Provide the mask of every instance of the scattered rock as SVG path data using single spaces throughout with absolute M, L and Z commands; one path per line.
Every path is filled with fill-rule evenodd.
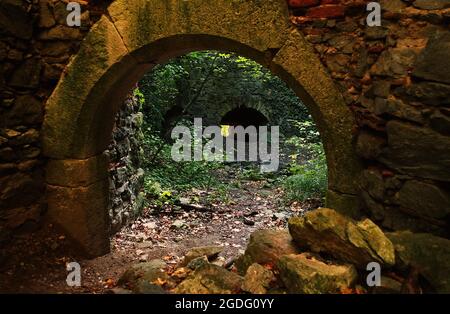
M 278 220 L 285 220 L 287 219 L 287 215 L 283 213 L 274 213 L 273 215 L 273 219 Z
M 246 225 L 252 226 L 255 225 L 255 222 L 252 220 L 246 217 L 243 218 L 243 223 Z
M 135 264 L 124 273 L 119 280 L 118 284 L 127 288 L 130 288 L 133 292 L 138 293 L 155 293 L 150 291 L 155 291 L 159 290 L 152 283 L 159 279 L 167 280 L 168 278 L 167 274 L 162 270 L 166 267 L 166 263 L 163 261 L 158 259 L 147 262 Z
M 288 255 L 281 257 L 277 265 L 280 272 L 280 276 L 290 293 L 305 294 L 317 294 L 338 293 L 342 289 L 350 287 L 354 284 L 357 278 L 357 273 L 355 268 L 351 265 L 340 265 L 328 264 L 319 260 L 307 253 L 296 255 Z
M 195 270 L 199 268 L 204 265 L 209 264 L 209 262 L 206 256 L 200 256 L 202 257 L 198 257 L 190 261 L 186 266 L 190 269 Z
M 371 291 L 371 293 L 376 294 L 398 294 L 402 292 L 402 283 L 389 277 L 383 276 L 382 275 L 380 280 L 381 286 L 375 286 Z
M 179 229 L 183 228 L 187 226 L 183 220 L 176 220 L 172 223 L 171 228 Z
M 378 262 L 383 265 L 387 266 L 391 266 L 395 264 L 395 260 L 394 247 L 378 226 L 368 219 L 357 222 L 342 215 L 331 209 L 325 208 L 320 208 L 306 214 L 304 217 L 294 217 L 289 220 L 289 229 L 295 242 L 301 247 L 306 248 L 318 253 L 323 252 L 343 261 L 353 264 L 361 269 L 365 269 L 368 263 L 373 262 Z
M 126 289 L 118 287 L 105 291 L 106 294 L 132 294 L 133 292 L 133 291 Z
M 160 286 L 155 284 L 153 284 L 147 281 L 139 280 L 136 284 L 133 289 L 133 293 L 140 294 L 164 294 L 168 293 Z
M 209 259 L 209 261 L 213 260 L 223 251 L 223 247 L 219 246 L 206 246 L 204 247 L 198 247 L 190 249 L 186 255 L 185 255 L 183 263 L 183 266 L 187 265 L 193 260 L 200 257 L 205 256 L 207 257 L 207 262 Z
M 258 264 L 254 262 L 247 270 L 242 287 L 242 290 L 253 294 L 266 294 L 268 289 L 270 285 L 275 279 L 273 272 Z
M 388 237 L 394 244 L 397 262 L 397 266 L 403 269 L 407 269 L 412 266 L 416 268 L 419 272 L 433 287 L 439 293 L 450 293 L 450 240 L 438 237 L 430 234 L 422 233 L 412 233 L 408 231 L 400 231 L 402 232 L 386 233 Z
M 210 264 L 206 264 L 196 270 L 191 274 L 173 290 L 174 293 L 183 294 L 231 294 L 239 292 L 241 289 L 242 281 L 242 277 L 232 272 L 230 272 L 221 267 Z
M 293 241 L 291 236 L 287 230 L 258 230 L 251 235 L 245 254 L 240 257 L 236 262 L 236 266 L 240 274 L 245 274 L 249 266 L 254 263 L 275 265 L 276 261 L 283 255 L 300 253 L 299 252 Z

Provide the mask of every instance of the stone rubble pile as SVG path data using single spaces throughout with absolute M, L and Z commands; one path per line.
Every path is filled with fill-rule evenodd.
M 117 284 L 121 287 L 112 289 L 111 293 L 143 293 L 228 294 L 244 293 L 257 294 L 282 294 L 286 293 L 303 294 L 368 293 L 450 293 L 450 267 L 448 263 L 450 256 L 450 240 L 423 233 L 417 234 L 406 231 L 385 233 L 369 219 L 355 221 L 327 208 L 320 208 L 301 217 L 294 217 L 289 220 L 288 230 L 258 230 L 252 234 L 245 252 L 230 265 L 217 258 L 222 249 L 217 246 L 194 248 L 186 254 L 184 261 L 176 268 L 168 271 L 167 266 L 161 259 L 135 265 L 125 272 Z M 381 286 L 368 287 L 366 279 L 370 272 L 366 269 L 368 263 L 377 262 L 381 267 Z

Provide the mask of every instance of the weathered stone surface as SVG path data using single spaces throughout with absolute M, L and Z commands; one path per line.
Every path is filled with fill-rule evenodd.
M 432 82 L 420 82 L 415 84 L 412 84 L 406 88 L 406 92 L 410 95 L 415 97 L 425 104 L 434 105 L 438 106 L 441 105 L 450 105 L 450 85 Z
M 0 125 L 10 126 L 19 125 L 29 125 L 38 124 L 42 123 L 43 117 L 43 109 L 40 101 L 31 95 L 22 95 L 18 96 L 14 102 L 13 107 L 4 115 L 0 116 Z
M 125 58 L 128 52 L 115 28 L 107 18 L 103 17 L 91 30 L 85 39 L 86 44 L 81 47 L 76 57 L 69 63 L 67 74 L 61 80 L 46 105 L 47 114 L 45 118 L 43 130 L 44 134 L 43 144 L 46 155 L 57 159 L 72 158 L 77 158 L 81 159 L 102 153 L 107 147 L 114 122 L 114 110 L 109 109 L 109 113 L 98 113 L 99 108 L 88 104 L 102 103 L 105 98 L 105 93 L 115 90 L 112 86 L 127 72 L 136 64 L 131 59 Z M 82 111 L 86 114 L 81 117 L 77 114 Z M 93 86 L 97 86 L 96 92 L 92 93 Z M 96 122 L 95 119 L 100 119 L 101 115 L 102 122 Z M 105 75 L 113 75 L 106 80 Z
M 329 189 L 326 195 L 325 206 L 330 207 L 336 208 L 336 209 L 340 214 L 345 215 L 354 219 L 359 219 L 361 215 L 360 208 L 360 203 L 359 199 L 357 195 L 345 194 L 334 191 Z
M 189 275 L 188 278 L 181 283 L 174 289 L 174 293 L 185 294 L 232 294 L 240 291 L 242 283 L 242 278 L 236 274 L 228 271 L 221 267 L 211 264 L 207 264 L 199 268 Z
M 439 132 L 444 135 L 449 136 L 450 136 L 450 115 L 450 111 L 447 112 L 443 111 L 438 111 L 436 112 L 430 116 L 430 124 L 431 126 L 434 130 Z
M 445 31 L 447 32 L 438 33 L 429 41 L 426 48 L 420 55 L 417 61 L 413 74 L 418 77 L 433 81 L 435 81 L 450 84 L 450 31 Z
M 19 67 L 17 69 L 12 75 L 12 76 L 8 84 L 14 87 L 27 88 L 35 88 L 38 86 L 40 77 L 41 69 L 42 68 L 39 59 L 28 59 Z
M 40 39 L 43 40 L 77 40 L 81 39 L 82 35 L 79 29 L 79 28 L 70 27 L 65 25 L 58 25 L 50 29 L 43 31 L 40 35 Z
M 401 119 L 408 120 L 417 123 L 424 124 L 425 120 L 420 110 L 402 101 L 402 100 L 391 97 L 388 99 L 376 98 L 373 108 L 374 113 L 378 115 L 388 114 L 397 117 Z
M 275 281 L 275 277 L 272 271 L 267 269 L 259 264 L 253 264 L 247 269 L 242 286 L 242 290 L 254 294 L 266 294 L 267 290 L 270 286 L 271 282 Z
M 130 93 L 117 115 L 112 134 L 112 140 L 109 145 L 107 153 L 110 160 L 109 168 L 110 190 L 110 197 L 109 208 L 111 223 L 111 231 L 115 232 L 138 216 L 144 207 L 145 194 L 142 192 L 144 184 L 144 171 L 141 167 L 144 159 L 144 154 L 142 146 L 143 134 L 141 105 L 138 98 Z
M 378 157 L 382 152 L 382 148 L 387 144 L 385 139 L 370 132 L 366 131 L 362 131 L 359 135 L 357 140 L 356 147 L 356 151 L 358 155 L 366 159 L 374 159 Z
M 382 275 L 380 280 L 381 286 L 376 286 L 371 289 L 371 293 L 376 294 L 400 294 L 402 291 L 402 283 L 389 277 L 383 276 Z
M 450 138 L 442 135 L 429 129 L 398 121 L 391 121 L 387 124 L 388 144 L 378 159 L 387 165 L 403 173 L 409 174 L 414 176 L 445 181 L 450 181 L 450 172 L 446 170 L 450 169 Z
M 17 208 L 27 206 L 40 199 L 45 189 L 42 179 L 42 173 L 38 171 L 27 173 L 18 172 L 11 175 L 5 175 L 0 178 L 0 208 L 4 209 Z
M 28 39 L 32 36 L 33 30 L 32 20 L 27 12 L 26 7 L 25 1 L 19 0 L 3 0 L 0 3 L 0 30 L 8 35 L 12 35 L 22 39 Z
M 431 10 L 437 10 L 444 9 L 450 7 L 450 0 L 415 0 L 413 3 L 414 6 L 420 9 Z
M 118 284 L 131 290 L 135 293 L 146 294 L 157 294 L 164 293 L 164 290 L 160 287 L 152 283 L 159 279 L 164 280 L 168 280 L 168 275 L 162 270 L 166 267 L 166 263 L 164 261 L 156 259 L 148 262 L 136 264 L 129 268 L 119 279 Z
M 283 255 L 300 253 L 295 245 L 290 234 L 287 230 L 259 230 L 252 233 L 244 255 L 237 262 L 237 267 L 240 273 L 245 274 L 249 266 L 254 263 L 275 265 L 276 261 Z
M 370 71 L 374 75 L 394 77 L 401 77 L 406 75 L 408 69 L 413 66 L 417 58 L 418 50 L 413 48 L 392 48 L 383 52 L 376 63 L 372 67 Z
M 445 219 L 450 213 L 450 196 L 449 192 L 435 185 L 430 184 L 414 180 L 408 180 L 395 196 L 396 202 L 402 207 L 411 210 L 421 216 L 430 217 L 440 219 Z
M 137 57 L 148 61 L 149 56 L 147 50 L 152 49 L 148 44 L 160 39 L 183 34 L 201 34 L 227 38 L 256 49 L 261 52 L 271 48 L 279 48 L 283 45 L 290 28 L 288 17 L 288 9 L 285 0 L 269 0 L 258 3 L 258 11 L 255 15 L 255 4 L 247 1 L 233 2 L 225 0 L 220 0 L 213 3 L 201 0 L 187 1 L 172 1 L 170 6 L 165 0 L 152 1 L 132 0 L 120 0 L 114 2 L 108 9 L 109 14 L 128 48 L 132 51 L 144 47 Z M 198 38 L 195 42 L 191 41 L 191 45 L 197 45 L 197 50 L 204 49 L 211 49 L 207 43 Z M 174 41 L 171 46 L 175 48 L 182 40 Z
M 303 294 L 323 294 L 338 293 L 341 289 L 351 287 L 357 279 L 357 273 L 355 268 L 351 265 L 340 265 L 328 264 L 315 258 L 315 257 L 307 253 L 296 255 L 288 255 L 281 257 L 277 264 L 280 271 L 280 276 L 290 293 Z
M 363 189 L 369 193 L 371 197 L 377 200 L 382 201 L 385 197 L 385 186 L 383 178 L 381 173 L 378 171 L 372 169 L 368 169 L 363 172 L 362 181 L 362 185 Z
M 450 293 L 450 240 L 423 233 L 413 233 L 406 231 L 402 232 L 388 233 L 386 234 L 395 246 L 397 264 L 402 268 L 411 266 L 417 269 L 433 287 L 438 293 Z
M 41 27 L 48 28 L 54 26 L 56 22 L 51 11 L 51 9 L 48 1 L 44 0 L 39 2 L 39 13 L 40 13 L 39 17 L 39 21 L 38 25 Z
M 329 165 L 341 165 L 337 167 L 330 167 L 328 174 L 329 188 L 340 193 L 351 194 L 356 194 L 358 180 L 362 166 L 361 162 L 354 152 L 352 131 L 355 121 L 339 92 L 321 64 L 317 62 L 317 58 L 311 48 L 307 45 L 305 40 L 299 32 L 293 31 L 286 43 L 273 60 L 272 71 L 287 82 L 291 82 L 290 86 L 304 101 L 316 122 L 322 138 Z M 304 62 L 298 62 L 300 55 Z M 306 100 L 313 98 L 312 103 Z M 313 78 L 310 73 L 314 73 Z M 291 79 L 295 78 L 296 82 Z
M 187 263 L 186 267 L 189 269 L 195 270 L 207 264 L 209 264 L 208 258 L 205 256 L 201 256 L 191 260 L 189 263 Z
M 289 220 L 289 229 L 292 236 L 297 245 L 311 250 L 314 252 L 323 252 L 331 255 L 340 260 L 353 264 L 359 268 L 364 269 L 371 262 L 378 262 L 383 265 L 388 266 L 394 265 L 395 259 L 393 245 L 383 233 L 378 226 L 368 219 L 356 222 L 339 214 L 334 210 L 326 208 L 321 208 L 308 213 L 303 217 L 294 217 Z
M 218 256 L 223 250 L 223 247 L 219 246 L 207 246 L 203 247 L 198 247 L 190 249 L 184 257 L 183 264 L 183 265 L 187 265 L 188 263 L 194 259 L 200 257 L 205 256 L 209 259 L 207 260 L 212 260 Z
M 401 13 L 407 6 L 407 5 L 404 1 L 400 0 L 380 0 L 379 2 L 381 5 L 382 9 L 391 13 Z
M 107 213 L 108 189 L 108 181 L 104 180 L 85 187 L 79 187 L 75 188 L 69 187 L 63 187 L 48 185 L 47 190 L 48 209 L 47 213 L 48 219 L 61 227 L 66 232 L 68 236 L 77 243 L 87 256 L 99 256 L 109 252 L 109 226 Z
M 74 187 L 87 186 L 99 181 L 104 180 L 108 177 L 108 157 L 104 154 L 83 160 L 77 160 L 73 159 L 67 160 L 49 160 L 47 164 L 46 179 L 47 183 L 51 185 L 67 187 Z

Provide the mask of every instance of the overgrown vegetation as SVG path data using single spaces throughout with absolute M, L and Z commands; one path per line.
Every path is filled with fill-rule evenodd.
M 287 202 L 302 201 L 309 198 L 323 198 L 327 183 L 327 172 L 325 158 L 319 135 L 306 108 L 301 104 L 296 96 L 283 82 L 257 63 L 234 54 L 206 51 L 192 53 L 172 60 L 166 64 L 158 65 L 141 80 L 134 94 L 141 100 L 144 116 L 144 134 L 143 147 L 144 151 L 145 191 L 158 206 L 176 201 L 179 195 L 194 188 L 209 191 L 211 195 L 226 200 L 228 187 L 220 179 L 219 171 L 225 167 L 223 163 L 201 161 L 175 162 L 171 159 L 171 143 L 170 132 L 173 127 L 180 124 L 190 126 L 194 116 L 205 117 L 203 108 L 210 108 L 209 112 L 215 112 L 213 108 L 220 108 L 231 102 L 244 106 L 251 103 L 262 104 L 267 108 L 271 108 L 269 120 L 281 126 L 282 139 L 289 151 L 297 152 L 290 155 L 290 162 L 283 166 L 288 170 L 275 174 L 262 175 L 253 167 L 243 162 L 237 169 L 239 180 L 267 180 L 268 184 L 278 184 L 284 188 Z

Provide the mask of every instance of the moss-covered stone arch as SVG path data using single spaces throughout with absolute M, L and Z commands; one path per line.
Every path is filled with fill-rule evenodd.
M 151 0 L 117 0 L 108 8 L 108 12 L 91 29 L 82 43 L 78 54 L 72 58 L 53 93 L 46 103 L 46 112 L 43 130 L 43 150 L 48 159 L 46 179 L 48 188 L 48 218 L 64 228 L 68 235 L 80 244 L 87 254 L 94 256 L 106 253 L 109 249 L 107 206 L 108 189 L 107 172 L 108 160 L 103 154 L 109 143 L 115 115 L 125 96 L 138 79 L 153 66 L 190 51 L 210 49 L 235 52 L 252 59 L 269 68 L 289 85 L 308 107 L 321 133 L 327 156 L 329 171 L 328 205 L 343 211 L 356 208 L 351 204 L 357 192 L 357 183 L 361 167 L 352 145 L 353 117 L 333 83 L 311 48 L 297 30 L 290 24 L 285 0 Z

